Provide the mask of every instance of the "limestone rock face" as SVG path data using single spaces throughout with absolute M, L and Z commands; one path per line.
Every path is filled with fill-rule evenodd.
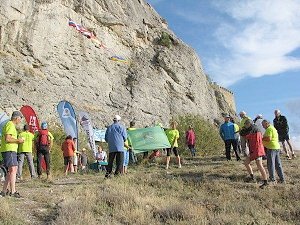
M 212 121 L 220 116 L 224 110 L 224 106 L 220 109 L 214 90 L 204 73 L 199 59 L 194 50 L 177 38 L 167 27 L 166 21 L 158 15 L 152 7 L 143 0 L 13 0 L 2 0 L 0 8 L 0 72 L 1 110 L 18 109 L 23 105 L 31 105 L 36 111 L 40 119 L 58 122 L 58 116 L 56 112 L 56 106 L 60 100 L 67 100 L 71 102 L 76 110 L 89 112 L 95 124 L 99 127 L 109 124 L 114 114 L 120 114 L 125 123 L 135 119 L 138 126 L 143 126 L 161 122 L 166 126 L 172 116 L 187 114 L 199 114 Z M 94 32 L 105 48 L 87 38 L 68 25 L 69 18 Z M 126 59 L 127 63 L 109 60 L 112 55 L 119 55 Z M 167 33 L 169 45 L 165 45 L 160 38 L 163 33 Z

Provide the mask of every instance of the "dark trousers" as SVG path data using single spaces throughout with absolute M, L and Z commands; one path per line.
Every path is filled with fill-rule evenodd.
M 39 176 L 42 174 L 42 161 L 44 157 L 46 164 L 46 172 L 48 176 L 50 172 L 50 156 L 49 147 L 39 147 L 39 149 L 37 151 L 37 172 Z
M 112 173 L 113 164 L 115 157 L 116 159 L 116 166 L 115 175 L 117 175 L 123 170 L 124 156 L 124 152 L 110 152 L 109 155 L 108 160 L 108 164 L 106 169 L 106 175 L 108 175 Z
M 237 140 L 233 139 L 228 139 L 230 140 L 226 140 L 224 141 L 225 143 L 226 156 L 227 160 L 231 160 L 231 153 L 230 155 L 231 146 L 232 146 L 235 153 L 236 157 L 237 160 L 241 160 L 240 159 L 237 149 Z

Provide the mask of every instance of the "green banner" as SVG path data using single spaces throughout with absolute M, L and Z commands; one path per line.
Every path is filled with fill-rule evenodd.
M 162 128 L 158 126 L 154 127 L 143 128 L 139 129 L 126 131 L 128 132 L 128 139 L 130 140 L 134 153 L 138 153 L 150 151 L 158 149 L 169 148 L 171 147 L 166 135 Z

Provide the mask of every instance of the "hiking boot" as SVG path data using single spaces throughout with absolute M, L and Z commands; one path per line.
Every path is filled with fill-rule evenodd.
M 13 197 L 17 198 L 21 198 L 20 194 L 17 192 L 13 192 L 15 193 L 10 193 L 10 196 Z
M 291 160 L 292 158 L 288 155 L 286 156 L 287 160 Z

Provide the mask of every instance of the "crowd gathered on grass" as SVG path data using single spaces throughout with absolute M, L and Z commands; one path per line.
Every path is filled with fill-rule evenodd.
M 136 130 L 135 121 L 130 121 L 130 126 L 126 129 L 122 123 L 120 115 L 114 115 L 112 124 L 107 127 L 105 134 L 105 147 L 100 143 L 97 147 L 97 152 L 91 157 L 87 153 L 87 149 L 83 148 L 77 149 L 77 138 L 67 135 L 61 144 L 61 149 L 63 157 L 64 170 L 63 172 L 65 176 L 79 172 L 84 174 L 91 170 L 103 173 L 106 179 L 128 174 L 128 166 L 137 164 L 138 159 L 151 161 L 163 156 L 165 157 L 165 170 L 170 170 L 172 153 L 176 158 L 178 170 L 182 167 L 182 163 L 179 152 L 179 148 L 188 148 L 191 158 L 197 157 L 198 152 L 196 143 L 208 141 L 198 134 L 197 136 L 192 122 L 186 126 L 185 134 L 180 134 L 178 127 L 179 123 L 172 119 L 169 127 L 165 128 L 160 124 L 158 124 L 164 132 L 170 144 L 170 148 L 158 149 L 153 149 L 149 154 L 147 150 L 139 157 L 135 154 L 130 140 L 127 135 L 127 130 Z M 289 136 L 289 129 L 288 122 L 285 116 L 281 115 L 280 110 L 275 110 L 273 123 L 265 119 L 259 113 L 253 121 L 244 111 L 239 113 L 240 119 L 238 123 L 230 114 L 223 114 L 224 122 L 218 126 L 220 136 L 224 143 L 226 160 L 231 162 L 232 156 L 232 149 L 237 161 L 243 160 L 245 166 L 248 173 L 247 182 L 256 181 L 251 164 L 254 160 L 261 177 L 261 181 L 260 188 L 265 188 L 269 185 L 278 183 L 285 184 L 286 180 L 280 157 L 283 153 L 289 161 L 296 157 L 296 156 L 291 144 Z M 5 124 L 2 131 L 1 144 L 2 168 L 6 171 L 6 175 L 0 197 L 9 196 L 19 198 L 21 197 L 20 193 L 16 191 L 16 180 L 23 180 L 23 166 L 26 157 L 31 178 L 34 179 L 41 179 L 44 170 L 48 180 L 52 180 L 51 173 L 51 152 L 53 145 L 54 137 L 48 129 L 48 122 L 42 122 L 41 129 L 32 134 L 29 130 L 29 126 L 25 124 L 22 131 L 18 132 L 17 127 L 22 122 L 22 114 L 18 111 L 14 111 L 11 116 L 11 120 Z M 179 140 L 180 136 L 184 136 L 185 142 L 185 146 L 179 146 Z M 267 169 L 264 168 L 263 160 L 267 160 Z M 36 169 L 34 165 L 34 155 L 36 155 Z M 276 180 L 275 171 L 280 179 Z

